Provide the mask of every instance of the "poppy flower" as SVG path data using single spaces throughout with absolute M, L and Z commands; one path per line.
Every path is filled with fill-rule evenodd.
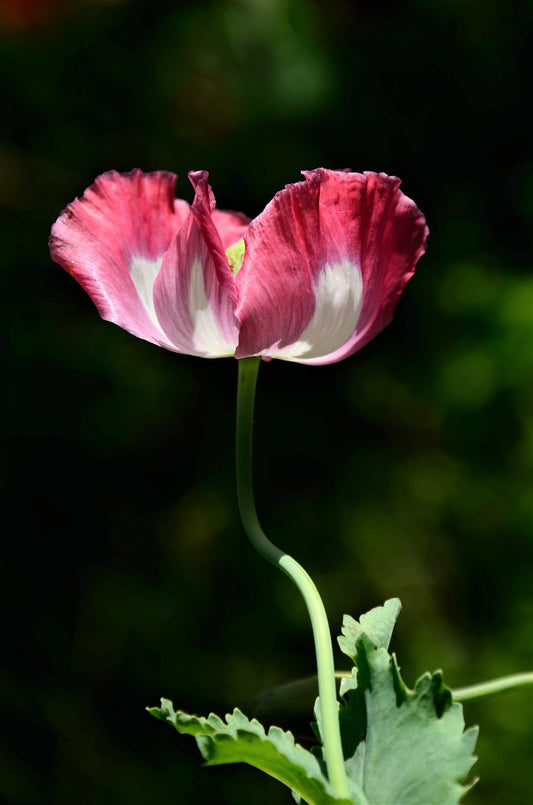
M 428 231 L 423 214 L 399 189 L 400 180 L 381 173 L 357 173 L 322 169 L 303 172 L 304 179 L 278 192 L 260 215 L 251 221 L 244 214 L 216 209 L 206 171 L 194 171 L 188 175 L 196 191 L 192 205 L 174 197 L 175 175 L 167 172 L 106 172 L 61 214 L 51 230 L 50 246 L 52 258 L 69 271 L 88 293 L 102 316 L 137 336 L 173 351 L 204 357 L 246 357 L 258 355 L 310 364 L 326 364 L 341 360 L 362 347 L 390 321 L 399 296 L 424 251 Z

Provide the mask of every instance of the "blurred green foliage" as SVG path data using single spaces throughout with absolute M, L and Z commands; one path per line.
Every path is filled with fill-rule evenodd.
M 256 449 L 258 507 L 267 531 L 314 575 L 337 631 L 344 611 L 355 616 L 396 594 L 405 605 L 394 643 L 408 685 L 424 670 L 442 667 L 451 686 L 533 668 L 533 295 L 532 253 L 533 171 L 529 124 L 531 3 L 314 0 L 93 1 L 33 4 L 5 0 L 0 17 L 0 103 L 4 113 L 0 139 L 4 369 L 2 475 L 4 494 L 4 658 L 0 679 L 2 722 L 0 796 L 13 805 L 88 803 L 286 803 L 284 789 L 246 768 L 201 770 L 194 745 L 161 728 L 142 709 L 165 695 L 185 709 L 202 714 L 238 705 L 250 715 L 257 691 L 313 672 L 313 650 L 304 607 L 286 579 L 255 556 L 244 540 L 236 513 L 233 476 L 234 361 L 204 361 L 164 352 L 100 321 L 88 297 L 49 260 L 45 241 L 58 211 L 105 169 L 170 169 L 181 173 L 179 193 L 190 200 L 186 170 L 208 168 L 219 205 L 255 215 L 301 169 L 323 166 L 394 172 L 426 214 L 432 232 L 428 252 L 403 297 L 392 325 L 363 351 L 343 363 L 319 369 L 275 362 L 262 366 L 257 406 Z M 480 723 L 478 786 L 466 800 L 472 804 L 522 805 L 532 798 L 533 699 L 525 690 L 464 707 L 468 723 Z M 306 742 L 305 718 L 291 725 Z

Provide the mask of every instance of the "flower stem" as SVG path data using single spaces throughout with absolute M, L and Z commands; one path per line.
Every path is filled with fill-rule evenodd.
M 527 685 L 533 685 L 533 672 L 524 672 L 503 677 L 473 685 L 455 689 L 452 691 L 453 699 L 457 701 L 465 701 L 477 699 Z
M 255 392 L 260 357 L 239 359 L 236 436 L 236 470 L 238 503 L 243 526 L 252 544 L 261 555 L 286 573 L 302 594 L 311 620 L 317 662 L 321 732 L 325 760 L 329 780 L 337 797 L 349 799 L 348 786 L 344 763 L 339 722 L 339 707 L 336 694 L 335 674 L 330 630 L 324 606 L 317 589 L 307 572 L 291 557 L 275 546 L 264 533 L 258 520 L 253 493 L 252 470 L 252 439 Z

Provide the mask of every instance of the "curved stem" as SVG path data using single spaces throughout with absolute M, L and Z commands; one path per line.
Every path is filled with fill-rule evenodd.
M 465 701 L 477 699 L 515 688 L 529 685 L 533 685 L 533 672 L 524 672 L 503 677 L 481 683 L 452 690 L 453 699 L 457 701 Z
M 237 399 L 236 452 L 237 493 L 241 519 L 245 530 L 252 544 L 263 557 L 284 571 L 298 588 L 304 599 L 311 621 L 317 662 L 321 735 L 329 781 L 338 797 L 349 799 L 349 795 L 340 734 L 339 717 L 339 707 L 336 694 L 335 674 L 330 630 L 324 606 L 317 589 L 307 572 L 291 557 L 275 546 L 264 533 L 258 520 L 254 499 L 252 476 L 252 446 L 253 414 L 257 376 L 260 358 L 239 359 L 238 393 Z

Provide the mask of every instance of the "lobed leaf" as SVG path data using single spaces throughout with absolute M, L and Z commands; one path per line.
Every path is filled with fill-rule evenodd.
M 179 733 L 193 735 L 207 765 L 244 762 L 256 767 L 276 778 L 292 789 L 296 796 L 296 801 L 304 801 L 310 805 L 350 805 L 350 800 L 340 799 L 335 796 L 318 759 L 312 754 L 296 743 L 292 734 L 271 726 L 267 734 L 261 724 L 255 719 L 250 721 L 240 710 L 235 709 L 232 714 L 226 716 L 226 722 L 212 713 L 207 719 L 174 710 L 172 702 L 162 698 L 160 707 L 147 708 L 149 712 L 156 717 L 173 725 Z
M 348 778 L 363 790 L 370 805 L 456 805 L 474 783 L 462 784 L 476 760 L 473 754 L 478 732 L 476 727 L 465 730 L 462 705 L 452 702 L 451 691 L 444 685 L 441 672 L 426 673 L 417 681 L 414 691 L 408 689 L 401 677 L 395 657 L 390 655 L 385 648 L 376 646 L 375 618 L 368 621 L 373 635 L 362 632 L 355 642 L 356 667 L 351 678 L 342 681 L 341 692 L 346 702 L 340 713 L 342 739 Z M 379 639 L 391 639 L 384 630 Z
M 338 637 L 338 642 L 342 651 L 356 663 L 357 647 L 357 641 L 364 633 L 371 640 L 377 648 L 388 649 L 393 630 L 401 610 L 401 601 L 397 598 L 386 600 L 383 606 L 376 607 L 361 616 L 359 622 L 346 614 L 343 619 L 342 635 Z

